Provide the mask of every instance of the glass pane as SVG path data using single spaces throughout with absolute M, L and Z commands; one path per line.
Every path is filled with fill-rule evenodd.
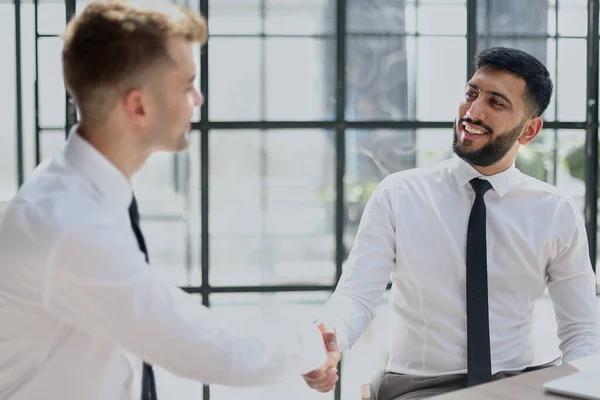
M 420 4 L 417 9 L 418 21 L 418 30 L 420 34 L 427 34 L 466 35 L 467 31 L 466 1 L 459 1 L 448 4 L 444 3 L 430 4 Z
M 586 79 L 587 73 L 586 68 L 587 62 L 586 43 L 586 39 L 559 39 L 558 44 L 558 81 L 556 87 L 558 102 L 558 112 L 557 119 L 564 121 L 585 121 L 586 117 L 586 92 L 587 84 Z
M 556 175 L 555 184 L 567 192 L 577 203 L 582 213 L 584 209 L 585 193 L 585 183 L 584 179 L 585 161 L 585 140 L 586 132 L 583 130 L 560 130 L 544 132 L 547 136 L 551 137 L 554 144 L 547 152 L 546 158 L 551 159 L 547 163 L 551 171 L 555 169 Z
M 278 0 L 266 0 L 266 7 L 265 30 L 266 34 L 306 35 L 329 34 L 335 33 L 335 9 L 335 0 L 306 0 L 302 1 Z
M 155 365 L 154 366 L 155 378 L 158 398 L 163 399 L 192 400 L 203 400 L 203 386 L 201 382 L 180 377 Z M 201 295 L 191 295 L 198 299 L 198 305 L 200 306 L 202 302 Z M 138 399 L 142 397 L 138 395 L 133 398 Z
M 328 74 L 326 61 L 335 64 L 335 53 L 330 50 L 336 47 L 332 40 L 304 38 L 293 38 L 279 39 L 271 38 L 266 40 L 265 45 L 266 62 L 264 75 L 266 79 L 265 93 L 266 103 L 266 120 L 322 120 L 334 117 L 334 105 L 326 88 L 335 86 L 335 79 L 333 74 Z
M 26 178 L 32 173 L 35 166 L 35 117 L 34 102 L 35 88 L 34 84 L 35 80 L 35 51 L 34 47 L 35 39 L 35 33 L 33 29 L 21 29 L 21 65 L 22 105 L 23 145 L 24 177 Z M 34 16 L 34 8 L 33 4 L 22 4 L 21 11 L 21 19 L 22 27 L 33 26 Z M 8 88 L 7 95 L 12 96 L 13 102 L 10 107 L 14 107 L 16 98 L 16 81 L 12 80 Z M 16 108 L 15 106 L 14 113 L 10 116 L 10 120 L 15 121 L 15 125 L 12 133 L 16 139 Z M 8 67 L 14 67 L 16 61 L 14 55 L 10 60 Z M 14 28 L 14 15 L 11 14 L 12 18 L 10 26 Z M 12 147 L 15 152 L 13 156 L 16 161 L 16 147 Z M 14 30 L 8 36 L 14 39 Z
M 405 17 L 405 9 L 404 2 L 396 0 L 378 0 L 374 1 L 354 0 L 347 0 L 347 31 L 353 33 L 390 33 L 401 34 L 405 33 L 405 22 L 408 24 Z
M 331 133 L 318 130 L 294 130 L 290 131 L 210 131 L 210 216 L 211 242 L 210 284 L 217 285 L 298 284 L 332 284 L 334 277 L 334 214 L 335 201 L 332 191 L 334 187 L 334 141 Z
M 5 39 L 0 41 L 0 53 L 5 55 L 6 62 L 0 63 L 0 87 L 4 88 L 0 93 L 0 140 L 3 144 L 0 148 L 0 202 L 9 200 L 15 193 L 18 185 L 17 178 L 16 135 L 16 97 L 15 43 L 14 14 L 14 6 L 10 4 L 0 4 L 0 33 Z
M 558 34 L 564 36 L 580 36 L 584 37 L 587 36 L 587 0 L 560 0 L 558 3 L 559 6 L 558 11 Z
M 61 39 L 57 38 L 39 38 L 39 88 L 40 124 L 42 128 L 61 127 L 65 125 L 65 88 L 62 73 L 61 59 L 62 43 Z
M 148 246 L 151 266 L 173 285 L 184 286 L 197 286 L 201 285 L 200 254 L 200 179 L 199 132 L 190 132 L 190 149 L 178 154 L 166 153 L 155 153 L 133 179 L 133 185 L 140 209 L 142 227 Z
M 40 157 L 42 162 L 56 155 L 64 147 L 65 141 L 65 133 L 62 131 L 40 131 Z
M 210 43 L 209 70 L 209 118 L 213 120 L 255 120 L 261 117 L 262 92 L 261 77 L 261 40 L 256 38 L 212 38 Z
M 549 7 L 548 0 L 506 0 L 500 1 L 478 0 L 477 5 L 477 24 L 479 34 L 492 35 L 531 36 L 546 36 L 548 32 L 548 19 L 553 17 L 553 9 Z
M 61 34 L 64 32 L 66 25 L 66 16 L 65 5 L 63 2 L 49 3 L 42 3 L 40 2 L 38 6 L 38 32 L 41 34 L 52 34 L 56 35 Z
M 381 129 L 379 130 L 349 130 L 346 134 L 346 164 L 345 193 L 346 207 L 345 224 L 346 236 L 345 240 L 347 252 L 349 250 L 365 206 L 368 199 L 379 182 L 390 173 L 415 167 L 416 163 L 415 144 L 415 132 L 408 130 L 395 130 Z
M 259 317 L 269 318 L 280 317 L 287 319 L 291 316 L 296 320 L 314 321 L 318 316 L 321 308 L 331 294 L 327 292 L 308 292 L 310 293 L 219 294 L 214 294 L 210 296 L 212 308 L 222 316 L 238 321 L 251 321 Z M 211 385 L 211 400 L 224 400 L 235 399 L 254 400 L 275 399 L 298 400 L 334 400 L 334 391 L 327 394 L 321 394 L 309 388 L 301 377 L 296 377 L 285 381 L 279 384 L 253 388 L 230 388 L 217 385 Z M 355 397 L 359 398 L 360 390 Z
M 453 133 L 453 128 L 448 128 L 444 129 L 416 129 L 416 167 L 423 167 L 430 166 L 436 163 L 449 158 L 453 155 L 452 145 Z
M 554 85 L 554 88 L 549 106 L 543 115 L 544 120 L 552 121 L 556 119 L 556 105 L 557 87 L 560 82 L 557 82 L 557 65 L 559 71 L 561 69 L 557 62 L 557 52 L 556 39 L 542 39 L 534 38 L 526 39 L 514 37 L 515 38 L 508 38 L 478 37 L 478 51 L 497 46 L 505 46 L 519 49 L 529 53 L 546 65 Z M 564 62 L 568 62 L 568 59 L 564 59 Z
M 457 37 L 421 37 L 417 40 L 416 63 L 415 69 L 417 85 L 416 90 L 416 120 L 447 121 L 455 120 L 456 111 L 465 87 L 467 66 L 466 61 L 466 39 Z
M 209 30 L 211 35 L 230 34 L 261 34 L 260 0 L 209 0 Z M 211 38 L 211 45 L 215 42 Z
M 353 120 L 405 120 L 414 118 L 413 96 L 414 92 L 412 64 L 409 60 L 414 60 L 414 38 L 401 36 L 389 36 L 387 37 L 349 37 L 347 44 L 348 49 L 347 72 L 347 99 L 346 118 Z

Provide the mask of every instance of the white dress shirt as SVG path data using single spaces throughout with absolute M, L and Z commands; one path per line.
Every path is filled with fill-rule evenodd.
M 78 400 L 132 399 L 142 358 L 183 377 L 210 383 L 237 386 L 269 384 L 319 368 L 326 360 L 322 336 L 311 320 L 303 324 L 286 321 L 241 321 L 237 324 L 226 322 L 191 296 L 167 284 L 147 265 L 131 228 L 128 211 L 132 198 L 131 183 L 106 159 L 74 131 L 60 154 L 37 169 L 9 205 L 0 228 L 0 398 L 15 400 L 49 399 Z
M 336 291 L 326 305 L 322 319 L 329 321 L 336 329 L 341 350 L 354 344 L 371 320 L 388 282 L 392 281 L 389 303 L 392 310 L 388 325 L 392 332 L 387 372 L 427 376 L 466 372 L 466 345 L 465 256 L 468 219 L 475 195 L 469 181 L 477 176 L 488 180 L 494 188 L 485 194 L 487 213 L 487 256 L 492 372 L 521 370 L 531 365 L 534 359 L 532 320 L 534 305 L 547 288 L 554 304 L 563 361 L 569 361 L 600 352 L 595 280 L 589 257 L 588 244 L 583 219 L 573 201 L 561 194 L 557 188 L 529 177 L 514 167 L 496 175 L 484 177 L 466 162 L 456 157 L 429 168 L 409 170 L 391 174 L 380 183 L 366 206 L 353 247 Z

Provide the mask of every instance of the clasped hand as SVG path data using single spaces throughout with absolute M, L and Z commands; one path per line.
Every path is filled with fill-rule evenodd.
M 325 326 L 323 323 L 319 323 L 318 327 L 322 334 L 325 347 L 327 354 L 327 362 L 320 368 L 303 375 L 304 378 L 309 387 L 323 393 L 329 392 L 335 388 L 336 383 L 339 379 L 337 366 L 341 358 L 341 355 L 338 347 L 336 334 L 334 330 Z

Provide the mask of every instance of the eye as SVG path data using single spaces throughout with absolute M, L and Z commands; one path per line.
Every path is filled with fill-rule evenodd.
M 465 94 L 465 98 L 470 99 L 476 98 L 477 96 L 477 94 L 471 91 L 467 91 Z
M 501 103 L 495 99 L 493 99 L 491 100 L 492 104 L 499 106 L 505 106 L 503 105 L 505 104 Z

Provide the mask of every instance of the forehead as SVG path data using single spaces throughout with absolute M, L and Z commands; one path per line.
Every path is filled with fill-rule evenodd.
M 470 85 L 474 85 L 482 92 L 495 92 L 500 93 L 507 97 L 514 105 L 523 104 L 524 100 L 524 92 L 526 88 L 526 84 L 524 80 L 518 76 L 509 72 L 488 68 L 480 68 L 475 73 L 469 82 Z
M 175 64 L 174 72 L 180 74 L 191 75 L 195 74 L 196 66 L 193 54 L 192 43 L 184 39 L 173 39 L 168 42 L 168 50 L 171 57 Z

